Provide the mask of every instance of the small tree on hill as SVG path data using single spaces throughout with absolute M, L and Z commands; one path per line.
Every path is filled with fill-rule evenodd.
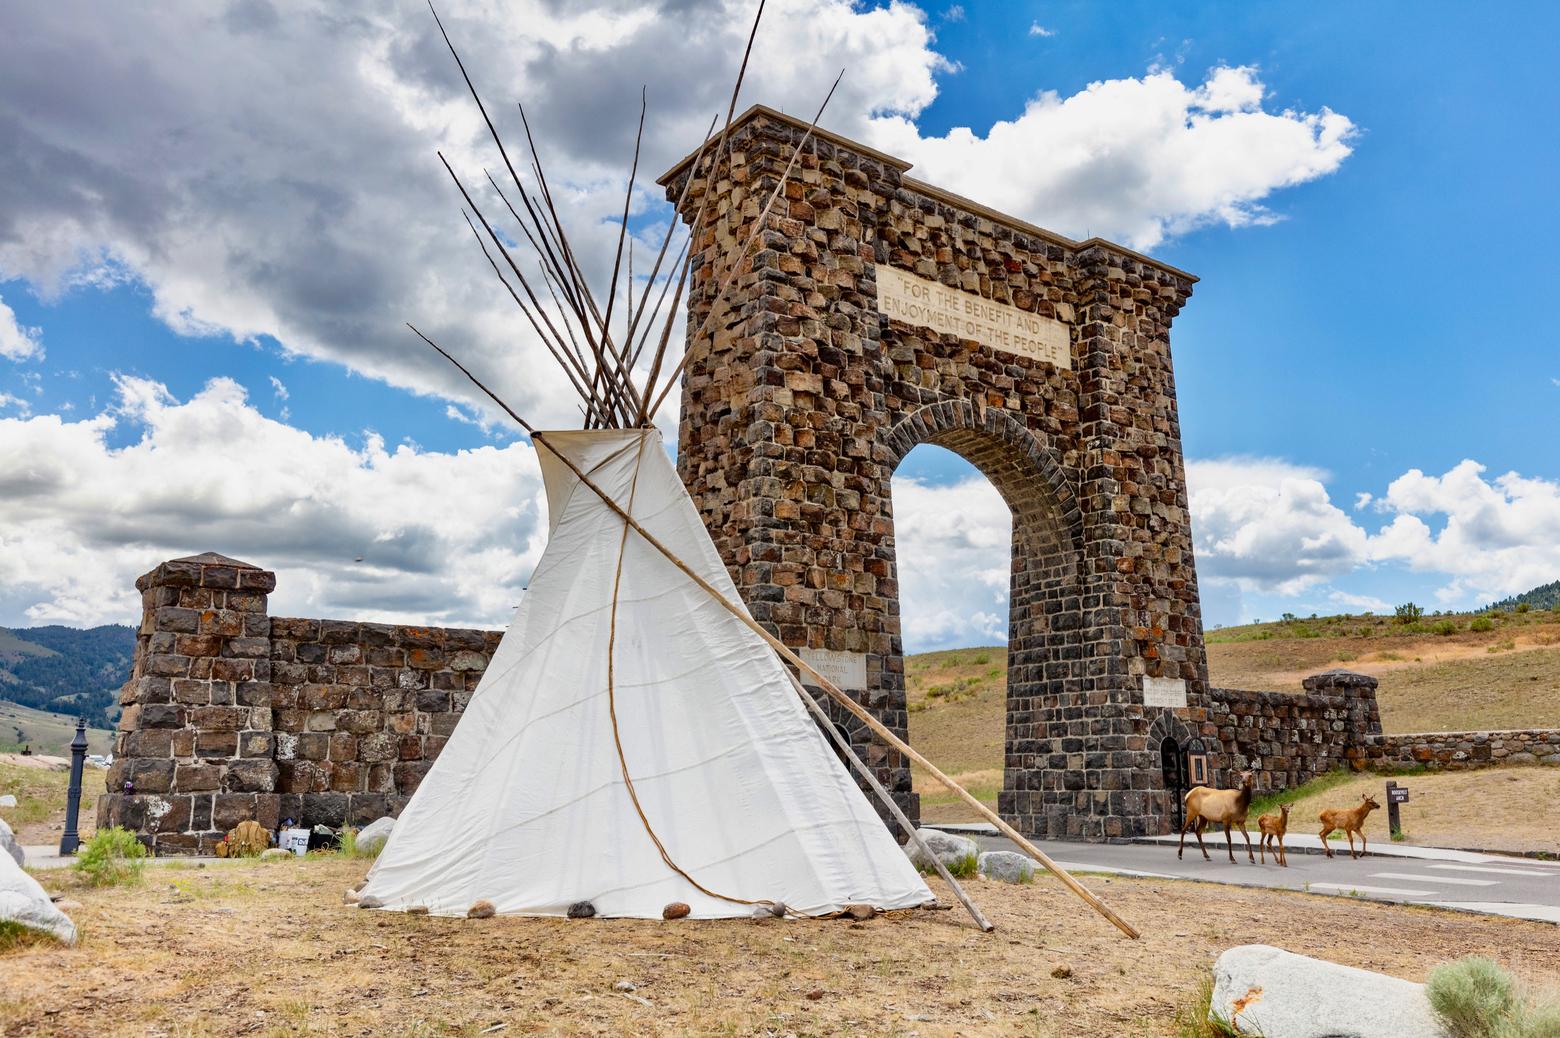
M 1395 610 L 1395 616 L 1399 623 L 1408 624 L 1416 622 L 1424 617 L 1424 608 L 1410 601 L 1397 606 Z

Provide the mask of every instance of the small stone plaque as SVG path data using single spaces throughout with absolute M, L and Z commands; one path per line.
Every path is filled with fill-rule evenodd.
M 833 650 L 804 648 L 798 651 L 800 658 L 838 688 L 845 691 L 865 691 L 867 687 L 866 654 Z M 804 685 L 814 684 L 811 676 L 803 672 L 801 678 Z
M 1070 333 L 1067 325 L 1056 319 L 1039 315 L 959 289 L 955 289 L 884 264 L 876 264 L 877 310 L 886 317 L 976 342 L 992 349 L 1044 361 L 1065 369 L 1071 369 Z
M 1143 702 L 1145 707 L 1187 708 L 1186 683 L 1184 679 L 1173 679 L 1152 677 L 1144 675 L 1143 680 Z

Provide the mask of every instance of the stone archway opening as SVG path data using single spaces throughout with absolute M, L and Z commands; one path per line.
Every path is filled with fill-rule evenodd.
M 962 717 L 971 745 L 951 745 L 946 733 L 932 741 L 954 770 L 964 770 L 981 792 L 993 795 L 998 813 L 1031 832 L 1068 831 L 1069 804 L 1075 794 L 1087 795 L 1090 764 L 1083 751 L 1087 734 L 1081 698 L 1086 666 L 1083 644 L 1081 549 L 1073 500 L 1050 452 L 1028 429 L 1002 412 L 967 402 L 923 408 L 902 419 L 888 439 L 898 474 L 915 451 L 940 448 L 955 455 L 973 471 L 976 491 L 986 480 L 1009 512 L 1005 606 L 998 618 L 1006 645 L 1000 703 L 989 702 L 1000 726 L 1000 767 L 982 766 L 980 718 Z M 896 525 L 890 553 L 900 579 L 890 615 L 890 647 L 885 669 L 905 673 L 903 546 L 897 535 L 898 506 L 890 501 L 889 517 Z M 927 787 L 931 821 L 943 812 L 939 790 Z M 916 738 L 913 718 L 909 724 L 912 745 Z
M 901 641 L 904 651 L 908 741 L 995 811 L 1004 782 L 1012 512 L 992 482 L 955 452 L 928 442 L 911 449 L 891 477 L 895 555 L 898 572 Z M 972 822 L 981 820 L 976 812 L 918 767 L 911 766 L 912 781 L 924 822 Z

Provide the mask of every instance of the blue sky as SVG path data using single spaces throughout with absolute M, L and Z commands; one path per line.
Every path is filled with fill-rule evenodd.
M 521 401 L 556 399 L 556 385 L 505 311 L 494 310 L 431 154 L 435 144 L 476 152 L 471 123 L 414 7 L 336 40 L 299 28 L 321 12 L 307 3 L 279 12 L 256 0 L 233 4 L 221 18 L 171 4 L 154 24 L 88 31 L 69 10 L 12 14 L 29 24 L 0 44 L 0 139 L 16 165 L 0 200 L 0 379 L 0 464 L 79 473 L 13 485 L 12 535 L 0 530 L 0 625 L 128 619 L 124 580 L 179 547 L 271 553 L 260 562 L 297 572 L 296 609 L 498 623 L 538 551 L 535 475 L 521 443 L 410 342 L 401 320 L 428 320 L 469 346 Z M 1046 91 L 1065 105 L 1105 80 L 1139 87 L 1157 73 L 1197 91 L 1220 69 L 1249 69 L 1260 103 L 1188 114 L 1227 128 L 1209 168 L 1228 171 L 1239 215 L 1170 197 L 1124 174 L 1119 197 L 1047 175 L 1052 136 L 1028 138 L 998 204 L 1068 234 L 1117 236 L 1202 277 L 1172 336 L 1208 623 L 1417 601 L 1462 608 L 1560 575 L 1560 345 L 1553 330 L 1560 106 L 1549 80 L 1560 14 L 1543 4 L 1475 14 L 1460 6 L 976 4 L 870 9 L 827 0 L 790 0 L 810 21 L 771 15 L 748 100 L 804 106 L 818 78 L 788 65 L 848 66 L 848 90 L 825 124 L 884 146 L 903 141 L 923 170 L 958 169 L 954 129 L 981 137 Z M 579 186 L 576 217 L 593 230 L 616 192 L 627 109 L 611 91 L 645 80 L 670 108 L 655 163 L 677 156 L 732 70 L 716 60 L 686 83 L 662 67 L 670 36 L 718 51 L 740 35 L 748 5 L 701 9 L 707 36 L 683 32 L 677 10 L 619 4 L 561 21 L 518 16 L 494 25 L 454 4 L 451 22 L 475 41 L 467 57 L 556 123 L 561 175 Z M 946 452 L 922 448 L 900 470 L 899 510 L 908 645 L 924 649 L 976 640 L 1005 626 L 1000 580 L 970 598 L 953 589 L 1006 567 L 999 501 L 962 492 L 973 472 Z M 236 488 L 198 484 L 195 522 L 88 524 L 79 516 L 105 508 L 80 485 L 87 470 L 121 507 L 195 457 L 246 458 L 246 450 L 297 451 L 306 480 L 269 465 Z M 478 512 L 515 541 L 430 527 L 333 497 L 345 483 L 416 470 L 416 493 L 487 497 Z M 303 525 L 293 541 L 231 522 L 247 501 L 278 517 L 329 514 L 344 544 L 399 544 L 372 572 L 338 558 L 324 571 Z M 1327 110 L 1349 120 L 1345 157 L 1322 161 L 1312 141 L 1256 170 L 1253 122 L 1288 128 Z M 1102 109 L 1098 147 L 1121 149 L 1123 170 L 1157 160 L 1127 112 Z M 477 601 L 455 572 L 502 572 L 512 587 Z M 634 223 L 647 240 L 665 213 L 644 193 Z M 237 97 L 245 75 L 277 77 L 264 101 Z M 509 485 L 471 487 L 473 472 L 514 470 Z M 411 505 L 401 484 L 363 494 Z M 184 55 L 180 71 L 137 72 L 136 61 L 169 64 Z M 621 83 L 589 75 L 610 54 Z M 602 110 L 602 134 L 573 125 Z M 1039 187 L 1023 195 L 1027 154 Z

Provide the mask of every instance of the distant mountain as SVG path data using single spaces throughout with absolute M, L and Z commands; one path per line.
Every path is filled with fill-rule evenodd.
M 1555 609 L 1560 608 L 1560 580 L 1542 585 L 1522 594 L 1510 597 L 1492 604 L 1488 609 L 1497 610 L 1513 611 L 1520 605 L 1525 604 L 1532 610 Z
M 86 718 L 90 725 L 112 727 L 117 713 L 117 691 L 128 678 L 135 645 L 135 629 L 122 625 L 106 625 L 84 630 L 60 626 L 0 630 L 0 699 L 47 711 Z

